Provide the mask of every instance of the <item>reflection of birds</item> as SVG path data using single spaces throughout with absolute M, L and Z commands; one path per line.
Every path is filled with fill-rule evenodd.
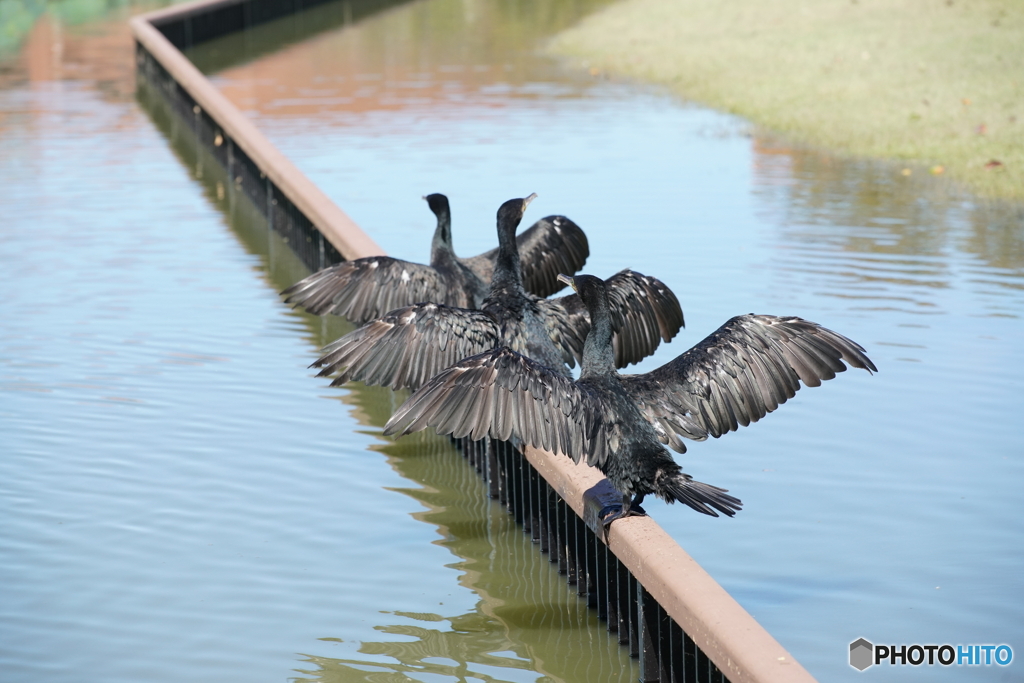
M 794 395 L 801 383 L 814 386 L 846 369 L 843 361 L 856 368 L 877 370 L 859 344 L 802 318 L 753 315 L 736 316 L 694 347 L 651 373 L 619 376 L 614 365 L 607 285 L 597 277 L 580 275 L 564 280 L 570 282 L 588 308 L 593 324 L 583 352 L 581 379 L 574 382 L 505 347 L 467 358 L 438 374 L 400 406 L 385 427 L 385 434 L 407 434 L 433 425 L 439 434 L 506 440 L 514 436 L 535 447 L 570 456 L 578 462 L 586 453 L 588 465 L 599 467 L 622 497 L 622 510 L 605 518 L 606 523 L 635 511 L 647 493 L 670 502 L 678 501 L 711 516 L 734 515 L 742 503 L 722 489 L 695 481 L 683 473 L 662 444 L 685 453 L 683 438 L 699 440 L 718 436 L 758 420 Z
M 446 367 L 466 357 L 503 344 L 566 376 L 576 359 L 582 358 L 584 340 L 590 326 L 588 313 L 576 295 L 553 299 L 541 299 L 524 291 L 515 230 L 534 195 L 527 198 L 509 200 L 500 207 L 497 216 L 499 249 L 490 290 L 479 311 L 426 302 L 397 309 L 328 345 L 314 366 L 323 367 L 320 377 L 341 371 L 333 385 L 355 380 L 397 388 L 417 388 Z M 617 361 L 623 366 L 649 356 L 662 340 L 669 341 L 683 324 L 682 312 L 674 294 L 660 281 L 626 269 L 608 280 L 614 328 L 623 330 L 615 335 Z
M 497 256 L 497 248 L 477 256 L 463 259 L 456 256 L 452 244 L 450 209 L 447 197 L 441 193 L 424 197 L 437 218 L 437 226 L 432 240 L 430 266 L 384 256 L 368 257 L 340 263 L 318 271 L 283 291 L 287 302 L 302 306 L 310 312 L 319 315 L 331 313 L 343 316 L 359 325 L 402 306 L 427 301 L 468 308 L 478 308 L 486 295 Z M 538 221 L 516 238 L 520 251 L 524 255 L 523 280 L 527 290 L 542 297 L 562 289 L 556 275 L 563 272 L 575 272 L 582 267 L 589 255 L 588 241 L 580 227 L 564 216 L 549 216 Z

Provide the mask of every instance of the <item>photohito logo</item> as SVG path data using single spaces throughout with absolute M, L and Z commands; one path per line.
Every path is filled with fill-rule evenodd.
M 890 665 L 907 665 L 918 666 L 923 664 L 949 666 L 1007 666 L 1012 662 L 1013 656 L 1012 648 L 1006 644 L 960 645 L 945 644 L 941 645 L 875 645 L 862 637 L 850 643 L 849 664 L 861 672 L 872 666 L 886 662 Z

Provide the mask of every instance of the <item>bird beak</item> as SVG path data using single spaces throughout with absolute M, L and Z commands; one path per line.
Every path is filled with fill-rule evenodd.
M 564 274 L 559 274 L 556 279 L 564 284 L 566 284 L 573 288 L 574 291 L 576 291 L 574 280 L 572 277 Z
M 523 199 L 523 210 L 524 214 L 528 205 L 537 197 L 537 193 L 533 193 L 527 197 Z

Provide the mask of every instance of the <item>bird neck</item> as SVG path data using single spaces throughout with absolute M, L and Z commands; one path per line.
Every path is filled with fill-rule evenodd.
M 447 256 L 454 255 L 451 232 L 451 219 L 449 211 L 443 209 L 437 212 L 437 225 L 433 236 L 431 250 L 432 262 L 439 258 Z
M 581 378 L 591 376 L 604 376 L 616 373 L 616 366 L 614 357 L 613 334 L 609 309 L 606 293 L 602 290 L 597 292 L 593 301 L 588 302 L 588 311 L 590 316 L 591 328 L 585 341 L 581 363 Z
M 500 290 L 508 294 L 525 293 L 522 280 L 520 256 L 515 238 L 516 225 L 499 225 L 498 235 L 499 239 L 499 248 L 492 277 L 491 288 L 492 293 Z

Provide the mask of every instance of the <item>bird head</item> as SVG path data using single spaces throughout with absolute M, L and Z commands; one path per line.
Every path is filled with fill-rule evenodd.
M 449 212 L 449 202 L 447 197 L 443 194 L 438 193 L 434 193 L 422 197 L 426 200 L 431 211 L 436 215 Z
M 512 199 L 505 202 L 500 206 L 497 214 L 498 224 L 504 223 L 508 224 L 513 223 L 517 226 L 522 219 L 526 209 L 530 202 L 537 197 L 536 193 L 532 193 L 529 197 Z
M 568 285 L 585 301 L 590 293 L 599 290 L 603 290 L 605 286 L 605 282 L 601 279 L 594 276 L 583 274 L 578 274 L 574 276 L 569 276 L 564 274 L 560 274 L 556 277 L 558 281 Z

